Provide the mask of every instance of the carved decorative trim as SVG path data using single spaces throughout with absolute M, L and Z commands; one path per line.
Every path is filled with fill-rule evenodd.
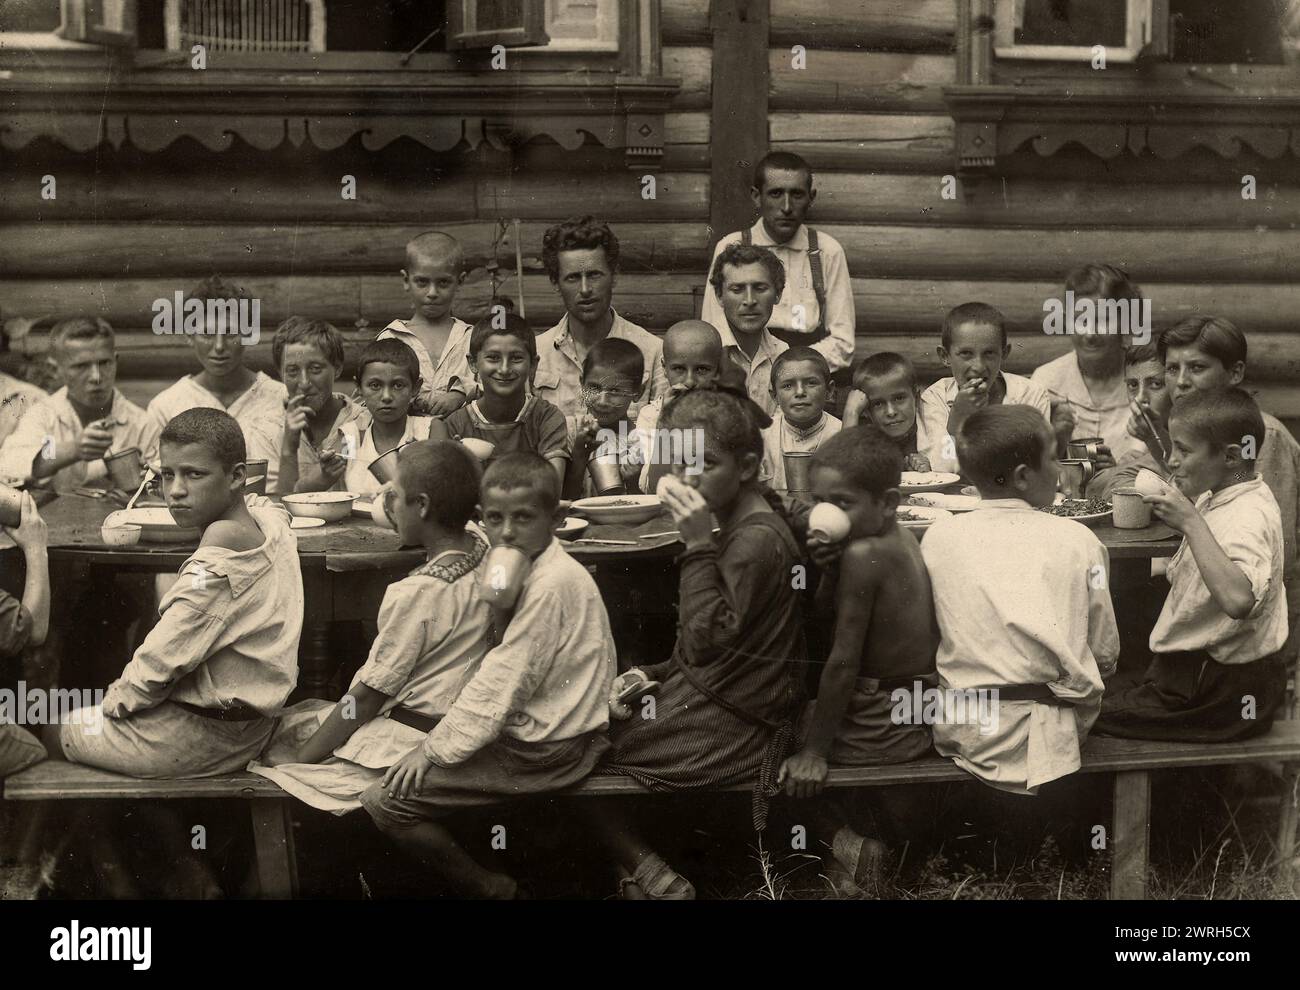
M 320 77 L 268 83 L 265 76 L 197 83 L 160 78 L 142 82 L 135 78 L 105 89 L 104 79 L 0 83 L 0 146 L 17 151 L 39 138 L 50 138 L 77 152 L 87 152 L 104 142 L 158 153 L 185 136 L 216 152 L 226 150 L 238 138 L 261 150 L 307 143 L 324 150 L 336 149 L 359 135 L 366 149 L 377 152 L 399 138 L 411 139 L 438 153 L 463 145 L 472 150 L 484 144 L 504 152 L 542 136 L 571 151 L 592 140 L 606 148 L 623 150 L 629 168 L 655 168 L 663 155 L 663 113 L 678 87 L 674 79 L 604 76 L 586 82 L 558 81 L 541 73 L 536 80 L 518 74 L 506 85 L 489 85 L 480 77 L 461 76 L 398 86 L 350 76 L 336 80 Z

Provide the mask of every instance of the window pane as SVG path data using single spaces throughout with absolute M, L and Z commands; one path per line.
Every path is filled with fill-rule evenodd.
M 524 19 L 523 0 L 477 0 L 471 4 L 474 10 L 474 30 L 481 32 L 493 30 L 516 28 L 522 26 Z
M 0 31 L 13 32 L 53 32 L 61 26 L 60 0 L 0 0 Z
M 1283 62 L 1283 26 L 1281 4 L 1276 0 L 1171 0 L 1170 42 L 1173 60 L 1179 62 L 1278 64 Z
M 547 11 L 547 31 L 552 39 L 569 39 L 591 41 L 600 40 L 599 0 L 548 0 Z
M 1022 0 L 1015 6 L 1023 11 L 1023 21 L 1015 32 L 1015 45 L 1088 46 L 1101 45 L 1119 48 L 1125 46 L 1127 39 L 1127 0 Z

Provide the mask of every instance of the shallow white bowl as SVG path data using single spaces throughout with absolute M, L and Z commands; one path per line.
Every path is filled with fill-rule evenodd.
M 286 495 L 282 498 L 282 503 L 292 516 L 318 518 L 328 522 L 334 522 L 346 518 L 350 515 L 353 503 L 357 497 L 354 492 L 311 492 Z
M 662 507 L 659 497 L 654 495 L 611 495 L 576 500 L 572 506 L 572 510 L 581 514 L 595 524 L 615 524 L 627 526 L 635 526 L 654 518 L 660 514 Z
M 587 520 L 575 517 L 567 517 L 555 530 L 556 535 L 561 539 L 570 540 L 577 538 L 590 524 Z
M 111 513 L 104 520 L 103 527 L 117 527 L 123 525 L 138 525 L 141 529 L 140 541 L 158 543 L 182 543 L 197 542 L 203 533 L 197 528 L 183 528 L 178 525 L 166 507 L 137 507 L 130 510 L 118 510 Z

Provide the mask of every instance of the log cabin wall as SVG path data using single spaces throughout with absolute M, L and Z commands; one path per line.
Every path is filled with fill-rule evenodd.
M 432 226 L 457 235 L 478 267 L 486 262 L 499 218 L 521 220 L 526 315 L 538 330 L 551 325 L 563 311 L 540 266 L 540 237 L 547 224 L 584 211 L 608 218 L 620 237 L 625 261 L 615 303 L 626 316 L 656 331 L 697 312 L 710 245 L 721 231 L 710 231 L 711 34 L 708 5 L 698 0 L 662 0 L 663 75 L 682 80 L 665 120 L 665 150 L 654 200 L 643 199 L 640 173 L 628 170 L 620 154 L 594 145 L 569 153 L 541 139 L 509 154 L 488 149 L 440 155 L 402 139 L 373 152 L 356 140 L 330 153 L 286 145 L 268 153 L 241 143 L 217 154 L 186 138 L 152 155 L 127 148 L 76 154 L 44 140 L 28 145 L 3 171 L 0 301 L 6 316 L 102 312 L 122 333 L 122 388 L 140 403 L 193 366 L 185 343 L 149 333 L 150 303 L 217 271 L 243 281 L 262 299 L 264 333 L 290 312 L 330 319 L 358 345 L 394 317 L 409 315 L 397 275 L 406 238 Z M 1226 160 L 1204 151 L 1168 163 L 1151 158 L 1106 161 L 1072 148 L 1046 159 L 1027 149 L 1006 162 L 1002 177 L 942 198 L 943 177 L 955 173 L 953 126 L 941 93 L 955 78 L 955 0 L 770 0 L 769 133 L 772 148 L 797 152 L 813 163 L 819 195 L 812 222 L 842 241 L 854 276 L 860 356 L 887 348 L 911 355 L 927 381 L 941 373 L 933 349 L 945 310 L 977 298 L 1001 307 L 1015 332 L 1009 370 L 1024 373 L 1068 348 L 1068 341 L 1041 334 L 1041 304 L 1071 266 L 1091 259 L 1125 266 L 1153 298 L 1158 329 L 1191 312 L 1219 312 L 1239 323 L 1252 337 L 1250 384 L 1267 410 L 1300 425 L 1295 315 L 1300 308 L 1300 180 L 1293 158 Z M 456 311 L 467 319 L 486 306 L 489 285 L 481 270 L 463 292 Z M 58 199 L 43 202 L 38 193 L 42 174 L 58 176 Z M 1258 178 L 1258 200 L 1241 199 L 1241 174 Z M 340 198 L 340 177 L 358 177 L 357 201 Z M 269 339 L 255 350 L 254 365 L 269 368 Z M 807 68 L 791 68 L 794 45 L 807 48 Z M 500 263 L 513 268 L 513 239 L 501 246 Z M 13 345 L 40 354 L 44 335 Z M 501 291 L 517 295 L 513 275 Z

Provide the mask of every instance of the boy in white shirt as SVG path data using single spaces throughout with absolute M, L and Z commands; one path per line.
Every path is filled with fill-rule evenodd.
M 973 301 L 954 308 L 945 318 L 937 354 L 951 372 L 951 377 L 940 379 L 922 393 L 920 403 L 920 431 L 926 438 L 926 454 L 934 471 L 953 472 L 958 470 L 955 439 L 963 421 L 978 409 L 1001 404 L 1024 404 L 1038 410 L 1049 425 L 1051 421 L 1050 399 L 1046 391 L 1026 378 L 1001 371 L 1003 364 L 1010 353 L 1003 314 L 990 305 Z
M 1256 402 L 1243 390 L 1233 387 L 1192 392 L 1175 403 L 1169 421 L 1170 453 L 1167 461 L 1175 485 L 1161 495 L 1145 497 L 1163 523 L 1181 532 L 1185 539 L 1167 567 L 1170 593 L 1149 640 L 1153 658 L 1144 682 L 1106 698 L 1097 730 L 1124 737 L 1204 742 L 1234 741 L 1260 734 L 1268 730 L 1285 694 L 1285 666 L 1279 656 L 1288 634 L 1281 513 L 1274 495 L 1256 472 L 1256 458 L 1265 436 L 1265 424 Z
M 785 465 L 785 453 L 812 454 L 827 440 L 841 430 L 841 421 L 826 411 L 827 404 L 834 399 L 834 387 L 826 359 L 817 351 L 808 346 L 794 346 L 778 355 L 773 366 L 771 392 L 778 408 L 769 427 L 762 430 L 764 449 L 758 476 L 760 481 L 779 491 L 789 488 Z
M 1018 404 L 980 408 L 964 420 L 956 441 L 961 468 L 978 486 L 983 502 L 979 510 L 938 520 L 927 533 L 921 547 L 931 580 L 941 638 L 936 664 L 942 691 L 988 690 L 996 719 L 933 725 L 935 748 L 992 787 L 1013 793 L 1032 794 L 1042 785 L 1079 769 L 1081 746 L 1098 714 L 1104 677 L 1114 671 L 1120 643 L 1109 592 L 1107 552 L 1092 531 L 1077 522 L 1036 510 L 1053 502 L 1057 486 L 1056 441 L 1048 420 L 1036 410 Z

